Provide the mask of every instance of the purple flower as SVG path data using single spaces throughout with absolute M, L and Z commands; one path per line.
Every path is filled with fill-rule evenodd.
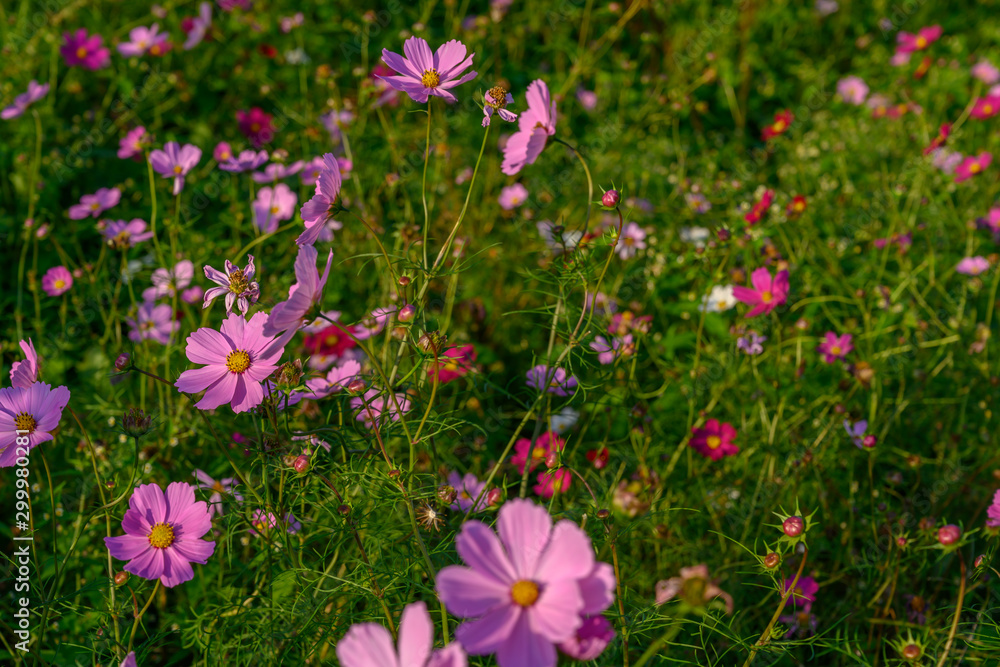
M 864 440 L 868 424 L 867 420 L 860 420 L 852 424 L 849 420 L 845 419 L 843 422 L 843 426 L 854 443 L 859 449 L 864 448 Z
M 572 637 L 558 644 L 559 650 L 576 661 L 592 661 L 597 659 L 608 645 L 615 637 L 615 633 L 609 621 L 601 615 L 583 617 L 583 622 Z
M 180 323 L 173 320 L 173 308 L 167 304 L 156 305 L 153 301 L 146 301 L 139 306 L 135 319 L 126 317 L 126 321 L 130 328 L 129 339 L 135 342 L 140 342 L 144 340 L 153 340 L 163 345 L 169 344 L 173 333 L 177 332 L 180 328 Z
M 434 626 L 424 602 L 414 602 L 404 609 L 399 624 L 398 645 L 394 645 L 391 633 L 380 625 L 373 623 L 354 624 L 336 646 L 337 658 L 343 667 L 465 667 L 467 663 L 465 654 L 460 644 L 455 641 L 441 650 L 433 650 L 433 638 Z
M 193 474 L 197 480 L 199 489 L 211 491 L 212 493 L 208 501 L 209 514 L 221 516 L 224 514 L 223 507 L 223 495 L 230 495 L 238 502 L 243 502 L 243 496 L 233 490 L 239 483 L 238 478 L 225 478 L 217 481 L 208 475 L 200 469 L 196 469 Z
M 129 34 L 130 41 L 119 44 L 117 48 L 120 54 L 126 57 L 138 57 L 144 55 L 148 52 L 155 46 L 162 48 L 169 39 L 169 33 L 159 33 L 159 27 L 156 22 L 150 27 L 137 27 L 131 30 Z
M 583 108 L 588 111 L 595 109 L 598 103 L 598 95 L 593 91 L 589 91 L 582 88 L 578 88 L 577 93 L 577 98 Z
M 333 110 L 328 113 L 320 116 L 319 119 L 323 124 L 331 136 L 332 143 L 339 143 L 341 139 L 341 133 L 342 127 L 352 123 L 355 117 L 354 111 L 346 110 L 341 111 Z
M 62 412 L 70 400 L 70 392 L 66 386 L 60 386 L 54 389 L 46 383 L 36 382 L 27 387 L 7 387 L 0 390 L 0 467 L 12 467 L 22 454 L 18 452 L 17 440 L 18 430 L 27 431 L 28 448 L 32 449 L 42 443 L 53 440 L 51 433 L 58 426 Z
M 281 221 L 288 220 L 293 217 L 298 198 L 287 185 L 280 183 L 273 188 L 269 187 L 261 188 L 254 203 L 254 224 L 266 233 L 272 233 L 276 231 Z
M 986 271 L 990 268 L 990 263 L 985 257 L 979 256 L 963 258 L 956 267 L 956 272 L 966 275 L 978 275 Z
M 42 278 L 41 283 L 42 289 L 50 296 L 60 296 L 69 290 L 73 284 L 73 279 L 71 273 L 63 266 L 57 266 L 48 270 Z
M 754 331 L 750 331 L 747 335 L 739 337 L 737 341 L 737 348 L 748 355 L 755 356 L 761 354 L 763 351 L 762 343 L 766 341 L 768 337 L 759 335 Z
M 96 193 L 82 196 L 79 204 L 70 207 L 68 211 L 68 215 L 71 219 L 78 220 L 86 218 L 88 215 L 95 218 L 105 211 L 115 206 L 119 203 L 121 196 L 121 191 L 117 188 L 101 188 Z
M 300 213 L 306 227 L 305 231 L 295 240 L 299 246 L 310 246 L 315 243 L 324 228 L 325 224 L 340 208 L 336 203 L 342 184 L 339 163 L 331 153 L 325 153 L 323 157 L 324 167 L 316 181 L 314 196 L 301 207 Z
M 110 63 L 110 50 L 103 47 L 103 38 L 99 34 L 88 35 L 86 29 L 81 28 L 75 33 L 64 33 L 64 45 L 59 49 L 68 67 L 80 66 L 91 70 L 95 70 L 107 67 Z
M 212 23 L 212 11 L 211 4 L 207 2 L 202 2 L 199 6 L 199 15 L 190 19 L 189 28 L 186 28 L 187 34 L 187 38 L 182 47 L 186 50 L 190 50 L 202 42 L 206 34 Z
M 134 246 L 141 242 L 153 238 L 153 233 L 146 231 L 147 223 L 140 219 L 134 219 L 128 222 L 121 220 L 108 222 L 103 230 L 103 234 L 109 246 L 116 249 L 125 250 Z
M 387 398 L 381 395 L 381 391 L 376 388 L 371 388 L 362 396 L 355 397 L 350 400 L 350 406 L 356 412 L 356 421 L 361 421 L 370 429 L 375 422 L 380 429 L 385 426 L 386 419 L 396 423 L 400 418 L 400 413 L 407 413 L 411 407 L 411 402 L 405 393 L 394 393 L 392 398 Z
M 251 150 L 243 150 L 237 157 L 232 155 L 220 162 L 219 169 L 230 172 L 242 172 L 255 170 L 268 160 L 268 153 L 265 149 L 258 152 Z M 221 143 L 216 149 L 216 153 L 218 154 Z M 226 148 L 228 151 L 228 144 Z
M 504 174 L 515 175 L 525 166 L 533 163 L 545 148 L 548 136 L 554 135 L 557 115 L 555 102 L 551 98 L 547 85 L 540 79 L 529 84 L 526 95 L 528 109 L 521 114 L 519 121 L 519 129 L 508 140 L 504 148 L 504 156 L 502 170 Z
M 171 296 L 190 285 L 194 275 L 194 264 L 189 260 L 182 260 L 171 269 L 159 268 L 154 271 L 151 278 L 154 288 L 153 298 L 160 298 L 166 296 Z
M 120 141 L 119 148 L 117 156 L 122 159 L 129 159 L 141 154 L 149 139 L 147 132 L 143 126 L 138 126 L 126 134 Z
M 285 165 L 277 163 L 270 164 L 261 172 L 255 172 L 251 174 L 251 178 L 258 183 L 271 183 L 289 177 L 298 173 L 304 168 L 304 161 L 297 161 L 289 165 Z
M 1000 490 L 996 490 L 991 504 L 987 511 L 986 527 L 996 528 L 1000 527 Z
M 475 502 L 476 512 L 486 509 L 486 496 L 483 492 L 486 486 L 485 482 L 481 482 L 473 473 L 467 473 L 461 477 L 457 471 L 451 471 L 448 476 L 448 483 L 456 492 L 456 499 L 448 506 L 455 510 L 466 514 L 472 507 Z
M 596 336 L 594 341 L 590 345 L 591 349 L 598 353 L 598 361 L 603 365 L 607 365 L 612 363 L 619 357 L 631 354 L 634 350 L 633 334 L 627 334 L 623 337 L 612 337 L 610 342 L 602 336 Z
M 179 194 L 183 188 L 185 175 L 200 161 L 202 153 L 201 149 L 191 144 L 187 144 L 182 147 L 176 142 L 167 142 L 162 150 L 158 149 L 151 152 L 149 159 L 155 172 L 166 178 L 174 178 L 173 195 Z
M 536 366 L 528 371 L 526 383 L 528 387 L 541 391 L 543 390 L 554 395 L 564 397 L 570 395 L 575 389 L 578 383 L 576 378 L 567 374 L 564 368 L 557 367 L 551 370 L 546 364 Z
M 516 183 L 502 189 L 498 200 L 501 207 L 505 210 L 511 210 L 522 204 L 527 200 L 529 193 L 525 186 L 520 183 Z
M 639 250 L 643 250 L 647 247 L 645 242 L 646 234 L 644 230 L 635 222 L 629 222 L 623 229 L 618 240 L 618 254 L 621 259 L 626 260 L 635 256 Z
M 209 266 L 204 266 L 205 276 L 220 286 L 214 287 L 205 292 L 203 305 L 203 309 L 208 307 L 219 296 L 226 295 L 226 313 L 231 315 L 235 303 L 242 314 L 246 315 L 250 305 L 256 302 L 259 296 L 259 284 L 252 280 L 255 273 L 254 259 L 253 255 L 248 255 L 248 261 L 245 269 L 238 268 L 227 259 L 224 264 L 225 274 Z
M 457 101 L 451 89 L 474 78 L 477 74 L 474 70 L 464 75 L 460 74 L 471 66 L 474 54 L 468 55 L 466 46 L 456 39 L 441 45 L 433 55 L 427 42 L 419 37 L 410 37 L 404 44 L 404 58 L 383 48 L 382 61 L 400 76 L 376 76 L 396 90 L 407 93 L 415 102 L 426 103 L 431 95 L 438 96 L 452 102 Z
M 50 86 L 48 83 L 44 84 L 38 84 L 36 80 L 31 80 L 28 85 L 27 91 L 15 97 L 14 102 L 0 111 L 0 119 L 6 120 L 19 117 L 27 110 L 28 106 L 44 97 L 48 93 Z
M 783 615 L 779 617 L 779 621 L 787 625 L 788 629 L 785 635 L 786 640 L 796 635 L 803 638 L 811 636 L 815 633 L 817 626 L 817 620 L 811 611 L 811 605 L 806 604 L 803 609 L 792 614 Z
M 492 116 L 495 112 L 503 121 L 512 122 L 517 119 L 517 115 L 506 108 L 508 104 L 513 104 L 514 100 L 513 96 L 502 87 L 498 85 L 489 90 L 484 96 L 485 103 L 483 108 L 484 114 L 484 118 L 482 122 L 483 127 L 489 126 L 491 121 Z
M 38 379 L 40 371 L 38 356 L 30 337 L 26 343 L 24 340 L 18 342 L 25 356 L 23 361 L 13 362 L 10 373 L 11 384 L 13 387 L 30 388 Z

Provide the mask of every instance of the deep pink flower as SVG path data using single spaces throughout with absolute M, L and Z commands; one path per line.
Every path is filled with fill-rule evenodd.
M 989 260 L 981 256 L 963 258 L 956 267 L 956 272 L 966 275 L 978 275 L 988 270 L 990 266 Z
M 110 64 L 110 50 L 103 47 L 103 38 L 99 34 L 88 35 L 86 29 L 81 28 L 75 33 L 64 33 L 64 45 L 59 49 L 68 67 L 79 66 L 92 70 L 96 70 L 106 67 Z
M 28 341 L 20 340 L 19 344 L 26 358 L 22 361 L 13 362 L 10 374 L 11 384 L 13 387 L 30 388 L 38 379 L 40 372 L 40 367 L 37 353 L 32 341 L 29 337 Z
M 221 163 L 230 160 L 233 156 L 233 154 L 230 145 L 226 142 L 219 142 L 215 147 L 213 151 L 213 158 L 216 162 Z
M 354 624 L 336 646 L 337 657 L 343 667 L 466 667 L 466 656 L 460 645 L 456 641 L 439 650 L 433 650 L 433 635 L 434 627 L 424 602 L 415 602 L 404 608 L 399 624 L 398 647 L 393 645 L 392 634 L 382 626 L 374 623 Z
M 68 215 L 71 219 L 78 220 L 83 219 L 89 216 L 96 218 L 105 211 L 117 205 L 120 201 L 121 195 L 121 191 L 116 188 L 102 188 L 93 194 L 82 196 L 79 204 L 71 206 L 68 210 Z
M 73 278 L 70 272 L 63 266 L 57 266 L 48 270 L 42 278 L 41 285 L 46 294 L 53 297 L 62 295 L 72 287 L 73 283 Z
M 108 221 L 102 233 L 108 245 L 119 250 L 125 250 L 154 237 L 153 233 L 147 230 L 147 223 L 140 219 L 134 219 L 128 222 L 122 220 Z
M 219 7 L 226 12 L 231 12 L 238 8 L 245 11 L 250 9 L 253 4 L 253 0 L 217 0 Z
M 993 117 L 1000 113 L 1000 96 L 991 96 L 979 98 L 976 101 L 970 114 L 974 119 L 985 120 Z
M 148 580 L 158 580 L 169 589 L 192 579 L 194 575 L 191 563 L 205 564 L 215 551 L 215 542 L 199 539 L 211 529 L 211 516 L 204 501 L 195 501 L 194 486 L 181 482 L 172 482 L 164 493 L 158 484 L 138 485 L 131 498 L 121 525 L 127 535 L 103 538 L 112 558 L 129 561 L 123 570 Z
M 19 437 L 28 437 L 28 448 L 32 449 L 42 443 L 54 439 L 50 432 L 57 428 L 63 411 L 70 399 L 70 392 L 66 386 L 60 386 L 54 389 L 50 385 L 40 382 L 36 382 L 27 387 L 15 386 L 0 389 L 0 467 L 12 467 L 20 456 L 17 452 L 18 430 L 29 432 Z
M 218 165 L 220 170 L 231 172 L 242 172 L 255 170 L 267 161 L 269 156 L 267 151 L 263 150 L 258 151 L 250 150 L 241 151 L 238 156 L 233 156 L 229 150 L 228 144 L 220 144 L 215 148 L 216 159 L 223 158 Z
M 807 606 L 815 601 L 819 587 L 816 581 L 811 577 L 800 577 L 791 596 L 791 601 L 797 606 L 801 603 Z M 785 578 L 782 592 L 787 592 L 792 582 L 792 578 Z
M 183 45 L 184 50 L 189 50 L 201 43 L 204 39 L 206 34 L 212 23 L 212 11 L 211 4 L 207 2 L 201 2 L 199 5 L 199 13 L 197 17 L 192 17 L 189 22 L 186 18 L 182 26 L 187 34 L 187 38 Z
M 138 126 L 126 134 L 120 141 L 117 156 L 122 159 L 128 159 L 138 157 L 143 151 L 149 140 L 149 136 L 143 126 Z
M 440 356 L 437 363 L 432 362 L 427 370 L 428 376 L 432 378 L 436 375 L 439 383 L 447 383 L 465 375 L 472 370 L 477 354 L 472 344 L 463 346 L 455 346 L 447 349 Z
M 590 539 L 575 523 L 564 519 L 553 526 L 552 519 L 543 507 L 525 499 L 512 499 L 500 509 L 497 525 L 499 536 L 479 520 L 466 522 L 456 540 L 457 552 L 467 566 L 455 565 L 446 567 L 437 574 L 437 590 L 440 598 L 450 612 L 467 620 L 456 629 L 456 637 L 470 655 L 495 654 L 499 667 L 554 667 L 557 660 L 556 645 L 573 639 L 587 617 L 602 612 L 612 604 L 615 579 L 611 565 L 596 561 Z
M 558 644 L 559 650 L 566 655 L 575 660 L 586 662 L 596 660 L 603 652 L 607 646 L 615 638 L 615 633 L 610 623 L 603 615 L 584 617 L 582 624 L 576 631 L 574 636 Z
M 543 390 L 554 395 L 563 397 L 568 396 L 574 391 L 578 383 L 576 378 L 568 374 L 565 369 L 559 367 L 552 369 L 543 364 L 534 367 L 527 372 L 526 385 L 539 391 Z
M 534 493 L 546 499 L 552 498 L 557 493 L 563 493 L 570 487 L 572 475 L 568 469 L 562 468 L 560 469 L 543 471 L 538 474 L 537 483 L 533 487 Z
M 897 53 L 911 53 L 925 49 L 932 43 L 938 40 L 942 34 L 942 28 L 938 25 L 921 28 L 916 35 L 902 31 L 897 34 L 897 43 L 898 41 Z
M 996 490 L 991 504 L 987 511 L 986 527 L 996 528 L 1000 527 L 1000 490 Z
M 159 268 L 154 271 L 151 278 L 154 288 L 154 298 L 170 297 L 189 286 L 194 276 L 194 264 L 189 260 L 182 260 L 171 269 Z
M 825 363 L 830 364 L 838 360 L 843 360 L 849 353 L 853 351 L 852 335 L 848 333 L 843 334 L 839 336 L 833 331 L 825 333 L 825 340 L 818 345 L 817 351 L 824 356 Z
M 788 270 L 779 271 L 773 278 L 767 268 L 762 267 L 755 270 L 751 275 L 753 289 L 741 286 L 734 286 L 733 293 L 737 300 L 753 307 L 746 315 L 747 318 L 771 312 L 777 307 L 786 303 L 789 287 Z
M 259 284 L 252 280 L 255 274 L 254 257 L 248 254 L 246 267 L 242 269 L 235 266 L 227 259 L 224 264 L 225 274 L 207 265 L 203 267 L 205 276 L 220 286 L 211 288 L 204 293 L 203 309 L 209 307 L 214 299 L 225 294 L 226 312 L 232 314 L 234 303 L 245 316 L 250 305 L 259 299 Z
M 172 334 L 180 330 L 180 323 L 173 319 L 173 308 L 167 304 L 156 305 L 153 301 L 146 301 L 139 306 L 135 319 L 126 317 L 126 321 L 130 328 L 129 339 L 135 342 L 140 342 L 144 340 L 153 340 L 165 345 L 169 344 Z
M 563 452 L 566 442 L 554 432 L 548 431 L 539 436 L 532 447 L 531 439 L 527 438 L 518 439 L 515 444 L 515 452 L 511 458 L 511 464 L 515 466 L 519 473 L 524 474 L 526 464 L 530 470 L 534 470 L 536 466 L 546 461 L 549 455 L 554 452 Z
M 38 84 L 36 80 L 31 80 L 28 85 L 27 91 L 15 97 L 14 102 L 0 111 L 0 119 L 6 120 L 21 116 L 31 104 L 43 98 L 48 92 L 50 88 L 50 84 Z
M 240 131 L 247 137 L 256 148 L 273 140 L 275 132 L 272 115 L 265 113 L 260 107 L 253 107 L 249 111 L 239 110 L 236 115 Z
M 156 46 L 157 50 L 154 55 L 159 55 L 161 50 L 166 50 L 165 44 L 169 41 L 169 33 L 160 33 L 158 24 L 154 23 L 149 27 L 140 26 L 132 29 L 129 34 L 129 41 L 121 43 L 117 47 L 120 54 L 126 57 L 136 57 L 143 56 Z
M 268 315 L 258 312 L 247 321 L 240 315 L 232 314 L 222 323 L 220 332 L 210 328 L 200 328 L 187 337 L 186 355 L 191 362 L 206 365 L 201 368 L 184 371 L 174 384 L 180 391 L 191 394 L 205 391 L 205 395 L 195 406 L 206 411 L 228 402 L 236 413 L 244 412 L 260 404 L 264 397 L 262 383 L 277 367 L 283 348 L 272 348 L 273 337 L 261 333 Z
M 519 129 L 508 140 L 503 150 L 504 154 L 502 169 L 504 174 L 515 175 L 525 166 L 533 163 L 545 148 L 548 137 L 555 134 L 557 115 L 555 102 L 551 97 L 546 84 L 540 79 L 529 84 L 526 94 L 528 109 L 521 114 L 519 121 Z
M 452 40 L 439 47 L 433 54 L 427 42 L 421 38 L 411 36 L 404 44 L 404 57 L 383 48 L 382 61 L 399 75 L 397 76 L 376 76 L 397 90 L 406 93 L 417 103 L 426 103 L 431 95 L 441 97 L 451 102 L 457 101 L 451 89 L 474 78 L 478 74 L 474 71 L 461 75 L 465 70 L 472 66 L 473 54 L 467 55 L 467 47 L 458 40 Z
M 174 178 L 172 194 L 178 195 L 183 188 L 185 175 L 200 161 L 202 153 L 201 149 L 191 144 L 187 144 L 182 147 L 176 142 L 167 142 L 162 149 L 153 150 L 150 154 L 149 160 L 154 170 L 165 178 Z
M 737 430 L 729 423 L 720 421 L 716 419 L 709 419 L 702 428 L 692 428 L 692 436 L 689 442 L 689 446 L 697 451 L 705 457 L 717 461 L 727 456 L 733 456 L 739 452 L 739 448 L 733 441 L 737 435 Z
M 970 156 L 965 158 L 958 166 L 955 171 L 955 183 L 962 182 L 980 173 L 992 163 L 992 155 L 986 151 L 977 156 Z
M 254 206 L 254 224 L 260 229 L 267 233 L 272 233 L 277 230 L 280 222 L 291 219 L 294 215 L 295 207 L 298 200 L 297 196 L 285 183 L 278 183 L 275 187 L 265 186 L 259 190 Z
M 209 514 L 221 516 L 224 514 L 223 503 L 223 495 L 230 495 L 238 502 L 243 502 L 242 495 L 234 491 L 234 488 L 240 484 L 238 478 L 224 478 L 220 480 L 215 480 L 200 469 L 196 469 L 193 474 L 198 483 L 198 488 L 212 492 L 208 502 Z
M 327 153 L 322 156 L 323 167 L 315 183 L 315 195 L 301 207 L 300 213 L 306 228 L 295 241 L 299 246 L 311 246 L 318 238 L 326 223 L 340 209 L 337 200 L 342 184 L 340 169 L 337 159 L 331 153 Z
M 290 287 L 288 299 L 274 306 L 271 311 L 263 330 L 265 335 L 272 336 L 285 332 L 283 336 L 276 341 L 276 345 L 284 345 L 302 326 L 311 322 L 315 316 L 314 311 L 318 311 L 332 263 L 333 251 L 329 251 L 326 267 L 322 275 L 318 273 L 317 264 L 318 253 L 313 246 L 300 246 L 295 264 L 296 283 Z
M 456 492 L 455 500 L 449 505 L 453 509 L 466 514 L 475 502 L 477 512 L 484 510 L 487 505 L 487 494 L 483 494 L 486 484 L 478 479 L 473 473 L 467 473 L 463 476 L 456 471 L 451 471 L 448 476 L 448 483 Z

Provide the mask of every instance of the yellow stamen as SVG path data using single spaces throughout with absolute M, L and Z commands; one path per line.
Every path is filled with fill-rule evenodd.
M 226 366 L 229 371 L 236 373 L 243 373 L 250 367 L 251 363 L 250 355 L 246 351 L 240 350 L 235 350 L 229 353 L 226 359 Z
M 155 523 L 148 537 L 149 544 L 156 548 L 164 548 L 168 547 L 173 543 L 175 538 L 173 529 L 168 523 Z
M 33 415 L 24 412 L 16 414 L 14 422 L 16 431 L 28 431 L 29 434 L 35 430 L 37 423 Z
M 440 76 L 435 67 L 424 71 L 421 80 L 422 85 L 429 88 L 436 88 L 440 83 Z
M 770 303 L 773 299 L 773 294 L 769 291 L 765 291 L 761 293 L 761 298 L 764 303 Z
M 714 435 L 707 438 L 706 443 L 710 449 L 714 450 L 721 446 L 722 442 L 720 437 Z
M 533 605 L 537 600 L 539 596 L 539 590 L 538 586 L 535 582 L 527 580 L 519 580 L 511 587 L 511 598 L 514 603 L 523 607 L 528 607 Z

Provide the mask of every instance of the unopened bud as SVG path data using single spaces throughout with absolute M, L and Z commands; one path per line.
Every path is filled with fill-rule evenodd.
M 547 455 L 546 460 L 546 466 L 551 469 L 556 468 L 559 464 L 559 453 L 556 451 L 552 451 Z
M 486 501 L 488 506 L 493 506 L 498 504 L 502 501 L 503 497 L 502 491 L 498 488 L 494 488 L 489 491 L 486 496 Z
M 285 363 L 274 373 L 273 377 L 278 388 L 284 390 L 290 391 L 299 385 L 303 374 L 302 369 L 302 364 L 300 360 L 293 360 L 295 361 Z
M 346 504 L 343 504 L 338 507 L 338 511 L 341 515 L 345 516 L 349 514 L 351 510 L 350 506 Z
M 962 532 L 960 527 L 953 524 L 948 524 L 939 529 L 938 534 L 938 539 L 939 543 L 945 546 L 950 546 L 960 539 Z
M 123 371 L 129 366 L 130 360 L 130 355 L 127 353 L 121 353 L 116 359 L 114 364 L 115 368 L 119 371 Z
M 412 322 L 416 315 L 416 307 L 411 304 L 406 304 L 398 311 L 397 316 L 398 321 L 402 323 L 407 323 Z
M 601 520 L 607 520 L 610 516 L 610 511 L 602 508 L 603 509 L 598 510 L 596 514 L 597 518 Z
M 782 527 L 783 532 L 790 537 L 797 537 L 802 534 L 805 526 L 802 517 L 798 516 L 791 516 L 784 520 Z
M 145 413 L 142 409 L 131 408 L 123 415 L 122 422 L 122 429 L 125 434 L 130 437 L 137 438 L 149 433 L 152 428 L 152 416 Z
M 352 394 L 359 395 L 365 392 L 367 388 L 365 381 L 360 378 L 354 378 L 347 386 L 347 391 Z
M 781 562 L 781 558 L 779 554 L 775 552 L 770 552 L 764 557 L 763 562 L 764 566 L 768 569 L 776 569 Z
M 449 505 L 455 501 L 457 497 L 457 492 L 455 488 L 449 485 L 444 485 L 438 489 L 437 496 L 440 501 L 444 504 Z
M 910 643 L 903 647 L 901 654 L 904 659 L 909 660 L 915 660 L 921 657 L 922 651 L 920 647 L 916 644 Z
M 301 455 L 295 459 L 293 466 L 296 472 L 300 474 L 304 473 L 308 470 L 309 466 L 309 457 Z
M 724 242 L 729 240 L 731 236 L 731 232 L 727 229 L 723 228 L 719 228 L 716 233 L 718 240 Z
M 114 576 L 114 582 L 116 586 L 122 586 L 128 581 L 129 577 L 129 573 L 124 571 L 119 571 Z
M 901 536 L 896 539 L 896 543 L 899 548 L 902 549 L 906 548 L 906 547 L 908 543 L 906 538 L 902 536 Z
M 436 331 L 431 332 L 424 332 L 419 338 L 417 342 L 418 347 L 425 353 L 437 355 L 441 353 L 447 340 L 446 336 Z
M 979 568 L 983 563 L 985 559 L 985 555 L 980 554 L 982 555 L 977 556 L 975 560 L 974 561 L 974 568 Z
M 403 287 L 409 286 L 412 280 L 409 276 L 403 275 L 398 278 L 398 284 Z
M 620 193 L 616 190 L 612 189 L 605 192 L 602 198 L 602 205 L 607 208 L 616 208 L 620 200 Z
M 868 434 L 863 438 L 862 443 L 865 448 L 873 448 L 877 443 L 877 439 L 875 435 Z
M 395 480 L 399 478 L 402 472 L 398 469 L 392 469 L 394 470 L 390 470 L 389 475 L 390 479 L 394 479 Z

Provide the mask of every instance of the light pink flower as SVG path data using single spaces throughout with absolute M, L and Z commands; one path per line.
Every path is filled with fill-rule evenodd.
M 725 605 L 726 613 L 732 614 L 734 603 L 732 596 L 722 590 L 710 580 L 707 566 L 703 564 L 680 568 L 680 576 L 660 581 L 656 584 L 655 600 L 658 606 L 678 596 L 691 607 L 702 607 L 716 598 L 721 598 Z M 687 585 L 688 581 L 698 585 Z
M 618 240 L 617 251 L 620 258 L 626 260 L 635 256 L 639 250 L 643 250 L 647 247 L 645 241 L 646 233 L 636 222 L 629 222 L 622 230 L 621 234 Z
M 193 474 L 198 483 L 198 488 L 212 492 L 208 500 L 209 514 L 221 516 L 224 514 L 223 503 L 223 495 L 230 495 L 238 502 L 243 502 L 242 495 L 234 491 L 234 488 L 240 484 L 238 478 L 224 478 L 220 480 L 215 480 L 200 469 L 196 469 Z
M 459 40 L 452 40 L 439 47 L 436 52 L 432 53 L 428 44 L 423 38 L 411 37 L 404 44 L 404 57 L 383 48 L 382 61 L 399 75 L 397 76 L 376 76 L 387 83 L 393 88 L 409 95 L 415 102 L 426 103 L 430 96 L 439 96 L 450 102 L 457 101 L 451 89 L 474 78 L 478 73 L 472 71 L 462 75 L 462 72 L 471 67 L 474 54 L 467 55 L 467 49 Z
M 315 195 L 301 207 L 300 213 L 307 229 L 296 239 L 296 243 L 301 246 L 310 246 L 316 241 L 324 227 L 324 224 L 336 214 L 340 208 L 336 201 L 342 185 L 339 162 L 330 152 L 323 155 L 324 167 L 315 183 Z
M 302 398 L 315 399 L 321 399 L 340 391 L 361 374 L 361 366 L 358 361 L 351 359 L 345 359 L 340 362 L 330 369 L 326 375 L 322 377 L 308 379 L 305 384 L 309 391 L 302 392 Z
M 197 17 L 192 17 L 186 27 L 183 22 L 182 25 L 187 33 L 187 38 L 183 45 L 184 50 L 190 50 L 202 42 L 206 34 L 212 23 L 212 8 L 210 3 L 202 1 L 199 5 L 199 13 Z M 185 18 L 185 23 L 189 20 Z
M 279 223 L 292 218 L 298 198 L 285 183 L 279 183 L 273 188 L 268 186 L 261 188 L 254 203 L 254 224 L 266 233 L 273 233 L 278 229 Z
M 0 119 L 7 120 L 21 116 L 31 104 L 43 98 L 48 92 L 50 88 L 50 83 L 38 84 L 36 80 L 31 80 L 28 85 L 26 92 L 16 96 L 12 104 L 0 110 Z
M 176 142 L 171 141 L 166 143 L 162 149 L 153 150 L 150 154 L 149 159 L 154 171 L 166 178 L 173 178 L 173 187 L 172 191 L 174 195 L 179 194 L 183 188 L 186 174 L 200 161 L 202 153 L 201 149 L 191 144 L 187 144 L 182 147 Z
M 182 260 L 171 269 L 159 268 L 154 271 L 151 278 L 154 288 L 154 299 L 162 298 L 167 296 L 172 297 L 181 290 L 187 288 L 194 276 L 194 266 L 191 260 Z
M 251 279 L 255 276 L 254 256 L 248 254 L 247 268 L 241 269 L 235 266 L 227 259 L 224 264 L 225 274 L 209 266 L 204 266 L 205 276 L 220 286 L 211 288 L 205 292 L 204 297 L 203 308 L 207 308 L 216 298 L 225 294 L 226 312 L 231 315 L 234 303 L 245 316 L 250 305 L 258 300 L 259 294 L 259 284 Z
M 138 126 L 126 134 L 120 141 L 119 148 L 117 156 L 122 159 L 128 159 L 139 156 L 143 151 L 145 145 L 149 140 L 148 134 L 143 126 Z
M 377 424 L 380 429 L 386 426 L 386 421 L 397 422 L 400 418 L 400 414 L 406 414 L 411 408 L 411 402 L 405 393 L 395 393 L 393 398 L 386 398 L 378 388 L 371 388 L 362 396 L 358 396 L 351 399 L 350 404 L 356 415 L 356 421 L 362 421 L 367 428 L 372 428 L 373 424 Z
M 859 77 L 855 76 L 848 76 L 837 82 L 837 91 L 846 103 L 855 105 L 859 105 L 863 104 L 869 92 L 869 88 L 865 82 Z
M 37 353 L 30 338 L 27 341 L 21 340 L 19 344 L 25 356 L 23 361 L 13 362 L 10 374 L 11 383 L 13 387 L 30 388 L 38 379 L 40 372 L 40 366 Z
M 405 608 L 400 619 L 398 645 L 394 647 L 392 636 L 383 626 L 372 623 L 354 624 L 336 646 L 337 657 L 343 667 L 467 667 L 466 656 L 460 645 L 453 642 L 443 649 L 433 651 L 433 635 L 434 627 L 424 602 L 415 602 Z
M 117 188 L 101 188 L 96 193 L 82 196 L 79 204 L 70 207 L 68 211 L 68 215 L 71 219 L 78 220 L 83 219 L 89 216 L 96 218 L 105 211 L 115 206 L 119 203 L 121 196 L 121 191 Z
M 160 33 L 158 24 L 154 23 L 151 27 L 140 26 L 132 29 L 129 34 L 129 41 L 121 43 L 117 47 L 120 54 L 126 57 L 137 57 L 142 56 L 149 52 L 154 46 L 164 49 L 169 39 L 169 33 Z
M 300 160 L 287 165 L 275 162 L 266 166 L 263 171 L 251 173 L 251 178 L 258 183 L 272 183 L 276 181 L 284 179 L 299 173 L 303 169 L 306 164 Z
M 502 189 L 498 201 L 501 207 L 505 210 L 511 210 L 521 205 L 527 200 L 529 193 L 525 186 L 520 183 L 515 183 Z
M 300 246 L 295 264 L 296 283 L 289 289 L 288 300 L 275 305 L 272 309 L 263 330 L 265 335 L 272 336 L 285 332 L 283 336 L 276 341 L 276 345 L 284 345 L 303 325 L 312 322 L 319 307 L 332 263 L 333 251 L 329 251 L 326 267 L 322 275 L 318 273 L 317 264 L 318 253 L 312 245 Z
M 146 301 L 139 306 L 135 319 L 126 317 L 126 321 L 130 328 L 129 339 L 135 342 L 140 342 L 144 340 L 153 340 L 164 345 L 169 344 L 172 334 L 180 330 L 180 323 L 173 319 L 173 308 L 167 304 L 156 305 L 153 301 Z
M 122 220 L 108 221 L 102 233 L 110 247 L 120 250 L 125 250 L 134 246 L 139 243 L 153 238 L 153 233 L 147 230 L 147 223 L 140 219 L 134 219 L 128 222 Z
M 956 267 L 956 272 L 966 275 L 978 275 L 986 271 L 990 268 L 989 260 L 981 256 L 963 258 Z
M 987 85 L 993 85 L 1000 82 L 1000 70 L 987 60 L 981 60 L 971 68 L 971 73 L 973 77 L 981 81 Z
M 27 432 L 28 448 L 32 449 L 42 443 L 54 439 L 50 432 L 57 428 L 63 411 L 70 399 L 70 392 L 66 386 L 60 386 L 54 389 L 50 385 L 40 382 L 36 382 L 27 387 L 14 386 L 0 389 L 0 468 L 13 466 L 20 456 L 17 451 L 18 430 Z
M 525 166 L 534 162 L 544 149 L 548 137 L 555 134 L 557 115 L 555 102 L 551 97 L 546 84 L 540 79 L 529 84 L 526 95 L 528 109 L 520 115 L 518 131 L 511 136 L 504 147 L 504 155 L 502 170 L 504 174 L 515 175 Z

